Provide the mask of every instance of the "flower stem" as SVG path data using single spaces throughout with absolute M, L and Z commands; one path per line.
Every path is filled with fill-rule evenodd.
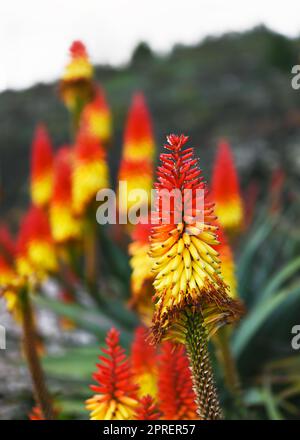
M 189 313 L 187 317 L 186 326 L 187 329 L 186 338 L 187 351 L 190 363 L 192 375 L 192 379 L 196 396 L 196 401 L 198 408 L 198 414 L 201 420 L 217 420 L 222 418 L 222 412 L 220 406 L 216 388 L 214 382 L 212 367 L 210 361 L 208 349 L 208 340 L 207 331 L 203 323 L 203 319 L 200 313 Z
M 23 341 L 23 345 L 26 358 L 30 372 L 34 389 L 35 398 L 37 403 L 41 410 L 43 415 L 46 420 L 54 420 L 51 399 L 48 390 L 46 386 L 45 379 L 36 345 L 36 334 L 33 313 L 30 297 L 27 289 L 23 289 L 20 298 L 22 317 Z

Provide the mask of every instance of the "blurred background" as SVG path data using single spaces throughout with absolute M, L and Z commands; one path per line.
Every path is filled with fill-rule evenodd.
M 112 180 L 116 181 L 121 154 L 125 119 L 133 93 L 138 90 L 144 92 L 152 117 L 158 156 L 166 135 L 171 132 L 188 134 L 200 160 L 205 177 L 209 182 L 218 139 L 226 137 L 231 145 L 240 178 L 243 197 L 254 218 L 245 235 L 241 238 L 236 252 L 240 294 L 251 311 L 250 318 L 237 342 L 238 361 L 248 391 L 247 400 L 250 408 L 258 409 L 258 418 L 299 418 L 300 384 L 300 363 L 298 353 L 292 350 L 290 343 L 292 325 L 300 324 L 299 271 L 300 225 L 299 221 L 300 139 L 300 92 L 291 88 L 292 66 L 299 63 L 300 41 L 296 1 L 286 1 L 282 5 L 254 0 L 249 6 L 237 1 L 175 1 L 148 4 L 136 1 L 63 1 L 39 2 L 32 0 L 21 4 L 15 0 L 1 4 L 0 31 L 0 220 L 8 222 L 12 230 L 16 230 L 19 219 L 29 202 L 28 190 L 30 145 L 36 124 L 42 121 L 46 124 L 55 147 L 70 142 L 70 130 L 66 108 L 58 98 L 58 81 L 68 57 L 68 48 L 74 39 L 82 39 L 95 67 L 95 79 L 103 86 L 112 113 L 113 136 L 108 154 Z M 26 369 L 17 361 L 11 366 L 18 349 L 0 355 L 0 418 L 24 417 L 30 408 Z M 60 330 L 56 328 L 51 314 L 43 313 L 43 331 L 46 338 L 51 336 L 56 360 L 48 359 L 48 368 L 58 389 L 64 373 L 78 358 L 72 353 L 66 358 L 56 358 L 64 351 L 60 344 L 97 344 L 97 338 L 84 331 L 60 338 Z M 71 378 L 79 379 L 78 397 L 93 367 L 96 349 L 79 354 L 92 360 L 90 369 L 84 364 Z M 1 306 L 0 323 L 7 326 L 10 347 L 17 347 L 18 331 L 5 309 Z M 270 214 L 275 177 L 282 177 L 275 213 Z M 80 406 L 73 397 L 66 403 L 70 413 L 81 416 Z M 257 299 L 263 292 L 272 302 L 257 305 Z

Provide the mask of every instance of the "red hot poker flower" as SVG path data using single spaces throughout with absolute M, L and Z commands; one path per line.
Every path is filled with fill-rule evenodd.
M 112 328 L 108 333 L 106 340 L 107 348 L 102 348 L 102 351 L 105 356 L 99 356 L 100 363 L 97 366 L 97 372 L 92 376 L 99 385 L 92 385 L 91 388 L 96 394 L 91 398 L 86 401 L 86 408 L 91 412 L 90 416 L 91 420 L 128 420 L 133 419 L 134 414 L 137 404 L 136 394 L 138 389 L 137 385 L 133 381 L 133 375 L 130 363 L 125 354 L 125 350 L 120 347 L 119 342 L 119 333 L 116 329 Z
M 138 395 L 141 397 L 149 394 L 151 396 L 155 398 L 157 394 L 157 355 L 156 348 L 150 344 L 147 338 L 148 336 L 148 330 L 144 327 L 138 327 L 135 332 L 134 342 L 133 340 L 131 355 L 132 365 L 135 380 L 139 387 Z
M 36 276 L 42 276 L 47 272 L 56 270 L 57 265 L 55 249 L 47 216 L 41 208 L 34 206 L 32 206 L 23 218 L 20 229 L 17 246 L 17 264 L 20 275 L 25 276 L 35 275 Z
M 89 103 L 85 107 L 82 113 L 81 120 L 81 125 L 90 135 L 95 137 L 96 139 L 105 144 L 110 140 L 112 128 L 111 125 L 111 114 L 107 102 L 104 90 L 98 86 L 96 90 L 94 99 Z
M 50 200 L 52 192 L 53 174 L 53 158 L 52 145 L 46 129 L 44 125 L 41 124 L 36 128 L 32 145 L 31 156 L 31 197 L 34 204 L 38 206 L 46 206 Z
M 59 150 L 55 159 L 54 170 L 54 178 L 53 195 L 50 208 L 50 222 L 54 240 L 59 243 L 63 243 L 69 240 L 75 239 L 79 237 L 81 224 L 79 220 L 73 215 L 72 206 L 72 158 L 71 149 L 64 147 Z
M 159 366 L 159 396 L 160 408 L 163 413 L 163 418 L 167 420 L 194 420 L 198 418 L 196 413 L 197 407 L 195 401 L 196 397 L 194 392 L 188 360 L 184 346 L 180 345 L 177 346 L 169 342 L 164 342 L 161 347 L 161 352 Z
M 212 335 L 222 324 L 236 320 L 240 314 L 240 308 L 239 304 L 231 300 L 226 292 L 227 288 L 220 276 L 221 269 L 219 255 L 214 246 L 219 244 L 216 238 L 217 228 L 214 224 L 216 218 L 214 214 L 214 204 L 207 198 L 207 188 L 201 177 L 201 171 L 197 165 L 198 160 L 193 158 L 193 148 L 184 148 L 188 138 L 184 136 L 169 135 L 165 147 L 169 152 L 160 155 L 161 165 L 158 169 L 158 181 L 155 186 L 157 193 L 157 206 L 156 211 L 157 223 L 153 228 L 151 237 L 150 254 L 154 261 L 153 267 L 155 295 L 155 312 L 153 320 L 153 332 L 156 342 L 162 338 L 169 337 L 171 333 L 181 342 L 185 341 L 180 321 L 185 313 L 192 308 L 204 317 L 209 331 Z M 178 191 L 180 196 L 171 198 L 171 206 L 165 206 L 165 189 L 168 193 L 174 190 Z M 185 204 L 185 196 L 189 202 Z M 181 213 L 181 219 L 176 218 Z M 188 197 L 185 190 L 189 190 Z M 198 201 L 203 202 L 201 207 Z M 178 338 L 181 333 L 183 338 Z
M 212 180 L 212 197 L 216 204 L 216 214 L 221 225 L 229 232 L 234 232 L 240 229 L 243 223 L 243 205 L 241 197 L 238 176 L 234 161 L 233 155 L 229 143 L 223 140 L 219 144 L 214 166 Z
M 140 399 L 140 401 L 136 410 L 135 419 L 138 420 L 159 420 L 161 417 L 161 413 L 158 407 L 151 396 L 150 395 L 146 395 Z

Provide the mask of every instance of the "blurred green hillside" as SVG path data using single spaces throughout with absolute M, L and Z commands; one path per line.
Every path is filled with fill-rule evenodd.
M 296 180 L 300 175 L 300 92 L 291 88 L 291 67 L 299 62 L 299 40 L 288 39 L 263 27 L 259 27 L 247 32 L 227 34 L 217 38 L 208 38 L 200 44 L 190 47 L 178 45 L 168 55 L 162 56 L 153 53 L 147 45 L 142 43 L 136 49 L 129 64 L 118 69 L 100 65 L 96 69 L 96 78 L 104 86 L 113 115 L 114 129 L 113 145 L 109 155 L 114 179 L 117 169 L 122 141 L 122 132 L 127 111 L 133 92 L 138 89 L 144 91 L 152 113 L 157 143 L 161 145 L 166 134 L 173 131 L 190 134 L 194 145 L 199 148 L 205 175 L 209 176 L 211 161 L 217 139 L 222 136 L 228 137 L 234 148 L 238 166 L 245 183 L 252 177 L 268 179 L 272 170 L 280 163 Z M 8 213 L 12 207 L 21 207 L 27 203 L 27 188 L 30 144 L 35 124 L 43 120 L 47 125 L 56 147 L 64 143 L 70 142 L 67 112 L 57 96 L 57 83 L 51 84 L 40 84 L 23 91 L 6 91 L 0 94 L 0 149 L 1 213 Z

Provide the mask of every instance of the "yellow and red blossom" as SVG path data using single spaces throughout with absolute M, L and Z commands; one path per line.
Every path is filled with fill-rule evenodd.
M 67 65 L 63 74 L 60 84 L 60 94 L 66 106 L 72 111 L 76 110 L 76 107 L 85 103 L 91 100 L 93 96 L 93 89 L 94 87 L 92 82 L 93 74 L 93 67 L 90 62 L 85 46 L 81 41 L 74 41 L 70 48 L 70 61 Z
M 135 420 L 159 420 L 161 417 L 161 413 L 158 407 L 153 398 L 149 395 L 145 395 L 140 399 L 135 415 Z
M 53 195 L 50 207 L 50 221 L 53 238 L 58 243 L 64 243 L 70 240 L 76 239 L 80 236 L 81 228 L 81 223 L 79 219 L 74 216 L 72 209 L 72 153 L 70 149 L 66 147 L 60 149 L 55 159 L 54 170 L 54 174 Z
M 159 362 L 159 396 L 160 408 L 163 414 L 163 418 L 167 420 L 194 420 L 198 419 L 196 412 L 197 408 L 195 401 L 196 397 L 193 388 L 189 363 L 184 346 L 180 344 L 174 344 L 170 342 L 164 342 L 161 346 L 161 352 Z
M 144 97 L 142 93 L 137 93 L 134 97 L 130 108 L 126 124 L 122 157 L 119 172 L 119 181 L 127 182 L 128 193 L 133 190 L 144 190 L 146 193 L 144 198 L 137 200 L 141 206 L 150 203 L 151 197 L 150 198 L 153 180 L 153 163 L 155 151 L 155 146 L 153 136 L 151 118 Z M 136 205 L 137 202 L 128 198 L 128 194 L 118 194 L 121 201 L 121 211 L 126 212 L 132 205 Z
M 73 209 L 76 215 L 82 215 L 90 203 L 94 200 L 97 193 L 100 190 L 108 187 L 109 181 L 109 173 L 106 158 L 106 152 L 98 140 L 91 136 L 84 130 L 80 130 L 76 142 L 74 153 L 74 162 L 72 180 L 72 184 L 73 192 L 72 196 L 73 204 Z
M 15 244 L 10 232 L 5 224 L 1 224 L 0 227 L 0 288 L 2 287 L 10 286 L 14 285 L 16 280 L 17 275 L 13 266 L 14 264 L 15 253 L 16 251 Z
M 238 176 L 234 161 L 233 155 L 229 143 L 223 140 L 218 144 L 218 150 L 214 165 L 212 179 L 212 197 L 216 204 L 215 210 L 220 224 L 229 232 L 236 232 L 242 228 L 244 215 L 243 210 L 243 204 L 240 193 L 240 189 Z
M 36 128 L 32 145 L 31 156 L 31 195 L 32 201 L 35 205 L 45 207 L 49 202 L 52 194 L 53 178 L 53 158 L 52 145 L 45 126 L 41 124 Z
M 225 233 L 222 227 L 218 226 L 219 228 L 217 232 L 217 238 L 220 243 L 217 248 L 220 256 L 221 264 L 221 273 L 224 283 L 229 287 L 228 294 L 233 298 L 237 298 L 238 294 L 236 272 L 234 257 L 229 243 Z
M 111 137 L 112 131 L 111 114 L 106 98 L 104 90 L 98 86 L 95 92 L 95 96 L 93 100 L 85 106 L 81 116 L 81 126 L 92 136 L 105 145 L 109 141 Z
M 153 263 L 151 257 L 149 256 L 150 246 L 149 237 L 152 226 L 148 221 L 147 223 L 139 223 L 135 226 L 131 236 L 133 241 L 129 245 L 130 265 L 132 270 L 131 277 L 131 290 L 132 296 L 129 304 L 136 310 L 144 324 L 150 326 L 152 319 L 154 307 L 152 299 L 153 291 L 153 274 L 151 271 Z
M 102 348 L 102 351 L 105 356 L 99 356 L 100 363 L 97 366 L 97 372 L 92 375 L 97 384 L 90 387 L 96 394 L 91 398 L 86 401 L 86 408 L 91 412 L 90 417 L 91 420 L 129 420 L 134 418 L 135 410 L 137 406 L 137 393 L 138 387 L 134 382 L 132 369 L 130 363 L 125 354 L 125 350 L 120 347 L 119 342 L 119 333 L 116 329 L 112 328 L 108 333 L 106 340 L 107 348 Z
M 138 327 L 135 332 L 135 335 L 131 351 L 131 359 L 135 382 L 138 384 L 139 388 L 138 393 L 138 397 L 149 395 L 156 400 L 157 394 L 157 355 L 156 348 L 149 343 L 148 336 L 149 336 L 148 331 L 145 327 Z
M 154 157 L 155 149 L 151 117 L 144 96 L 141 92 L 135 94 L 128 114 L 124 136 L 123 157 L 130 161 L 130 160 L 139 162 L 143 160 L 152 161 Z
M 168 152 L 160 155 L 161 165 L 158 169 L 158 181 L 155 186 L 157 193 L 156 224 L 153 228 L 151 236 L 151 256 L 154 262 L 153 266 L 155 295 L 155 310 L 152 327 L 154 338 L 157 342 L 163 338 L 172 336 L 184 342 L 184 313 L 189 307 L 202 314 L 209 332 L 213 334 L 221 325 L 236 320 L 241 312 L 241 305 L 230 298 L 227 292 L 227 287 L 220 277 L 221 271 L 219 255 L 214 246 L 218 245 L 216 234 L 217 228 L 213 223 L 216 219 L 214 212 L 214 204 L 207 199 L 207 189 L 197 164 L 198 160 L 193 157 L 193 149 L 184 147 L 189 137 L 185 136 L 171 135 L 167 137 L 168 142 L 165 146 Z M 171 191 L 176 190 L 182 194 L 182 202 L 178 202 L 176 197 L 171 198 L 171 206 L 165 207 L 163 190 Z M 178 214 L 182 214 L 182 220 L 178 222 Z M 185 198 L 190 197 L 190 203 L 186 203 Z M 189 207 L 183 211 L 184 203 Z M 204 207 L 198 207 L 200 201 Z M 190 191 L 187 197 L 186 190 Z
M 42 209 L 33 205 L 25 215 L 20 226 L 19 235 L 17 245 L 17 256 L 16 260 L 18 273 L 24 277 L 32 277 L 37 278 L 45 276 L 49 272 L 54 272 L 57 268 L 57 264 L 55 248 L 51 233 L 50 227 L 47 216 Z

